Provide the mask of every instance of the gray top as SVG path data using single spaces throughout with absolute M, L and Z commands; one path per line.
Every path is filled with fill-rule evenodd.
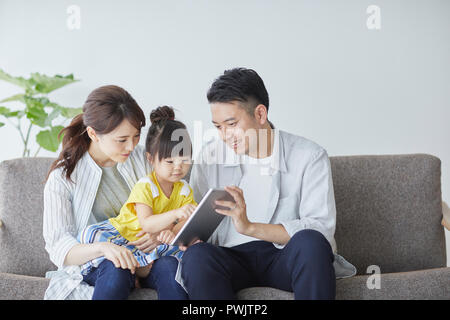
M 110 167 L 101 167 L 102 171 L 102 175 L 101 180 L 94 203 L 92 210 L 92 215 L 90 216 L 88 224 L 91 224 L 103 221 L 116 216 L 120 213 L 121 208 L 127 200 L 131 190 L 128 187 L 125 181 L 117 169 L 117 165 Z

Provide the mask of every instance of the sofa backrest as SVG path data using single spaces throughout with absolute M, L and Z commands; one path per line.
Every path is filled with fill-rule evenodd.
M 358 268 L 358 274 L 365 274 L 368 266 L 373 265 L 379 266 L 382 273 L 407 271 L 441 267 L 446 266 L 445 239 L 444 231 L 440 223 L 442 217 L 440 179 L 440 160 L 434 156 L 419 154 L 412 155 L 330 157 L 337 209 L 336 238 L 339 253 Z M 26 158 L 3 161 L 0 165 L 0 218 L 3 222 L 0 232 L 0 272 L 4 272 L 43 277 L 46 271 L 56 270 L 44 248 L 42 232 L 43 196 L 44 180 L 53 158 Z
M 379 266 L 381 273 L 402 272 L 432 268 L 446 267 L 445 233 L 441 223 L 442 215 L 441 178 L 441 162 L 439 158 L 425 154 L 402 155 L 352 156 L 330 157 L 337 210 L 337 217 L 335 237 L 338 252 L 354 265 L 360 274 L 373 273 L 366 269 L 372 265 Z
M 34 276 L 44 276 L 46 271 L 55 270 L 55 266 L 50 260 L 47 252 L 44 247 L 43 230 L 43 192 L 46 175 L 54 158 L 22 158 L 0 162 L 0 215 L 3 225 L 0 229 L 0 272 L 3 272 Z

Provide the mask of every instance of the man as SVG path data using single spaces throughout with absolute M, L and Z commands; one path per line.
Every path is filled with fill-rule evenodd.
M 195 199 L 199 202 L 209 188 L 224 188 L 234 197 L 234 202 L 218 201 L 217 205 L 230 210 L 219 209 L 215 210 L 226 216 L 207 243 L 198 243 L 187 248 L 182 260 L 181 277 L 191 299 L 235 299 L 237 291 L 247 287 L 266 286 L 294 292 L 295 299 L 334 299 L 336 278 L 334 261 L 337 256 L 337 263 L 345 263 L 336 269 L 340 271 L 347 268 L 343 274 L 347 276 L 355 273 L 354 267 L 341 257 L 334 254 L 336 247 L 334 239 L 336 212 L 330 164 L 327 152 L 314 142 L 276 129 L 268 120 L 269 100 L 263 81 L 254 70 L 242 68 L 229 70 L 214 81 L 207 95 L 211 110 L 212 122 L 219 132 L 220 140 L 209 142 L 203 149 L 193 167 L 190 180 Z

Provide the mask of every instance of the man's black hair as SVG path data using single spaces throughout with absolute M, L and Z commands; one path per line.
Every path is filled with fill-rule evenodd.
M 246 103 L 247 106 L 246 111 L 253 115 L 253 112 L 256 106 L 260 104 L 264 105 L 268 112 L 269 106 L 269 97 L 263 81 L 259 75 L 254 70 L 245 68 L 236 68 L 224 71 L 224 74 L 222 75 L 214 81 L 207 93 L 207 98 L 209 103 L 220 102 L 227 102 L 238 101 Z

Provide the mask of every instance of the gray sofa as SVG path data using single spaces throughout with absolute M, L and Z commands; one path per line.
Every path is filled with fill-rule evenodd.
M 441 162 L 434 156 L 423 154 L 403 155 L 355 156 L 331 157 L 331 161 L 337 210 L 336 239 L 339 253 L 356 266 L 359 274 L 351 278 L 337 280 L 336 299 L 450 299 L 450 268 L 446 267 L 446 255 L 444 230 L 441 224 L 442 212 L 440 176 Z M 44 276 L 47 270 L 56 270 L 45 251 L 42 230 L 43 190 L 45 177 L 52 158 L 25 158 L 5 161 L 0 164 L 0 299 L 42 299 L 49 282 Z M 270 288 L 247 288 L 238 293 L 239 299 L 293 299 L 292 293 Z M 149 289 L 135 289 L 129 299 L 157 299 L 156 291 Z M 378 284 L 369 266 L 377 265 L 381 273 Z

